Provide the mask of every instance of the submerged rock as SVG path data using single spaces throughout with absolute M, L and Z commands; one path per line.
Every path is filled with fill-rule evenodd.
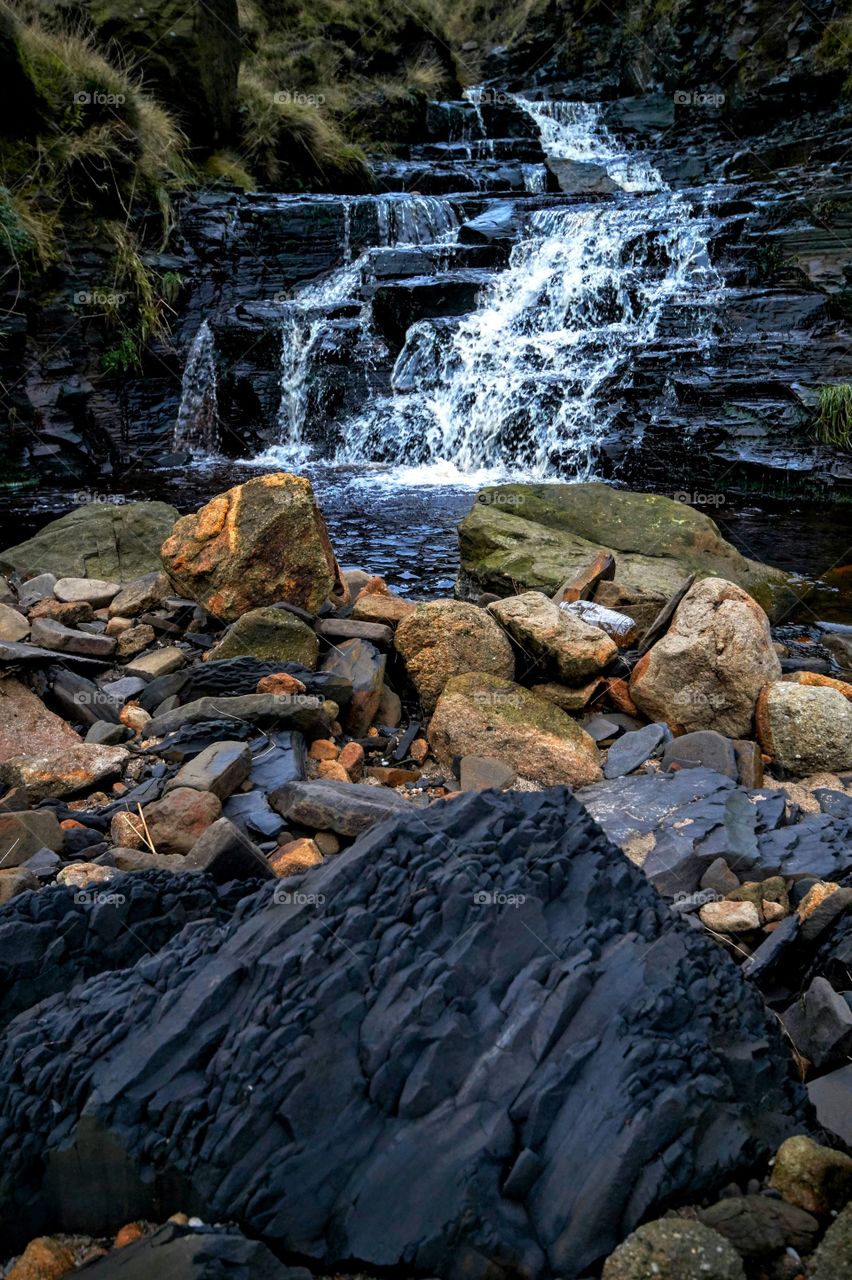
M 339 582 L 339 573 L 324 522 L 307 479 L 281 472 L 257 477 L 218 495 L 194 514 L 180 517 L 161 549 L 163 568 L 179 589 L 220 618 L 230 621 L 251 609 L 285 601 L 315 613 Z
M 712 519 L 684 504 L 659 495 L 633 493 L 598 483 L 580 484 L 513 484 L 482 490 L 459 528 L 462 585 L 507 594 L 521 587 L 552 594 L 572 570 L 579 570 L 605 551 L 615 556 L 617 580 L 631 592 L 658 592 L 667 598 L 689 574 L 722 577 L 746 590 L 770 613 L 785 594 L 789 577 L 781 571 L 745 558 L 723 538 Z
M 141 961 L 77 986 L 14 1020 L 0 1053 L 1 1195 L 14 1230 L 27 1240 L 49 1219 L 52 1231 L 64 1229 L 75 1206 L 90 1230 L 113 1230 L 124 1221 L 107 1169 L 134 1193 L 133 1216 L 151 1216 L 150 1204 L 168 1188 L 169 1203 L 204 1206 L 204 1217 L 231 1219 L 278 1250 L 311 1259 L 319 1271 L 354 1258 L 365 1273 L 384 1266 L 447 1279 L 506 1271 L 524 1279 L 585 1274 L 641 1221 L 677 1197 L 700 1195 L 772 1151 L 786 1134 L 803 1127 L 803 1090 L 792 1078 L 789 1056 L 759 997 L 716 946 L 678 921 L 562 788 L 540 793 L 484 792 L 392 817 L 321 868 L 247 899 L 229 925 L 199 923 Z

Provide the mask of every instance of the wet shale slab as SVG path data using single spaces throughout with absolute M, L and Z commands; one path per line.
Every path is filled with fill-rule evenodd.
M 6 1031 L 0 1061 L 3 1234 L 11 1245 L 46 1229 L 105 1230 L 136 1216 L 159 1217 L 180 1208 L 214 1220 L 232 1220 L 279 1252 L 325 1267 L 348 1260 L 366 1269 L 403 1265 L 409 1273 L 445 1277 L 577 1277 L 606 1254 L 644 1217 L 718 1187 L 774 1150 L 783 1136 L 807 1128 L 808 1110 L 777 1028 L 754 990 L 717 946 L 679 921 L 564 787 L 542 793 L 477 793 L 381 822 L 332 863 L 241 899 L 223 924 L 220 901 L 173 936 L 162 930 L 151 948 L 115 971 L 115 947 L 104 938 L 100 973 L 92 931 L 76 985 L 19 1014 Z M 67 893 L 46 888 L 40 896 L 59 927 L 68 910 Z M 159 885 L 161 878 L 140 872 L 131 882 Z

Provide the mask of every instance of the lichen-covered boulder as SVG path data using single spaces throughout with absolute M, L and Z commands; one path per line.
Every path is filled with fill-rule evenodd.
M 78 508 L 51 522 L 27 541 L 0 552 L 0 568 L 14 570 L 26 577 L 50 572 L 57 576 L 88 577 L 127 583 L 160 568 L 160 546 L 171 531 L 178 514 L 175 508 L 163 502 L 144 502 L 115 505 L 94 502 Z
M 510 680 L 514 674 L 514 658 L 510 642 L 502 629 L 486 610 L 465 602 L 440 599 L 423 603 L 401 620 L 395 634 L 395 645 L 404 662 L 406 670 L 419 695 L 425 711 L 430 714 L 449 678 L 473 671 L 487 672 Z
M 319 650 L 319 643 L 315 632 L 303 620 L 287 610 L 266 607 L 251 610 L 240 617 L 227 631 L 209 653 L 209 660 L 231 659 L 246 656 L 264 659 L 296 662 L 312 669 L 316 666 Z
M 685 504 L 659 495 L 634 493 L 599 483 L 579 484 L 510 484 L 482 490 L 459 528 L 461 560 L 460 583 L 466 594 L 489 589 L 503 595 L 524 588 L 552 594 L 569 574 L 586 566 L 604 551 L 615 556 L 617 579 L 628 592 L 671 595 L 688 575 L 723 577 L 747 590 L 770 614 L 790 595 L 788 574 L 744 557 L 722 537 L 713 520 Z
M 837 687 L 776 680 L 763 688 L 758 699 L 755 716 L 757 733 L 762 749 L 790 774 L 802 776 L 821 771 L 836 772 L 852 768 L 852 704 Z
M 763 686 L 781 676 L 780 661 L 774 649 L 767 615 L 746 591 L 721 578 L 708 578 L 692 586 L 676 610 L 670 629 L 633 668 L 629 691 L 636 705 L 652 720 L 663 720 L 679 733 L 711 728 L 732 738 L 748 737 L 751 733 L 756 702 Z
M 428 731 L 429 743 L 438 761 L 445 767 L 451 767 L 455 758 L 480 753 L 487 746 L 488 755 L 512 767 L 518 775 L 545 785 L 564 783 L 580 786 L 597 781 L 601 776 L 600 756 L 593 740 L 578 723 L 553 703 L 511 681 L 479 671 L 453 678 L 447 683 L 435 709 Z
M 231 622 L 249 610 L 282 601 L 316 612 L 336 587 L 340 578 L 325 523 L 308 480 L 285 472 L 256 477 L 213 498 L 195 514 L 180 517 L 161 549 L 163 568 L 182 593 L 200 602 L 213 614 Z
M 16 1017 L 0 1045 L 0 1195 L 8 1250 L 46 1230 L 109 1233 L 131 1218 L 153 1218 L 161 1205 L 203 1206 L 208 1220 L 234 1222 L 278 1253 L 308 1259 L 318 1274 L 354 1258 L 368 1275 L 383 1267 L 447 1280 L 507 1274 L 526 1280 L 587 1275 L 640 1223 L 688 1194 L 694 1200 L 768 1157 L 785 1135 L 803 1127 L 804 1095 L 776 1024 L 732 961 L 709 940 L 680 921 L 604 836 L 564 787 L 540 793 L 484 792 L 391 816 L 326 864 L 244 899 L 231 922 L 198 921 L 165 943 L 154 941 L 112 973 L 117 945 L 111 930 L 89 931 L 90 947 L 104 949 L 100 973 L 91 954 L 75 985 Z M 145 887 L 165 874 L 137 872 L 110 883 L 117 893 Z M 62 888 L 40 893 L 45 909 Z M 53 914 L 65 920 L 66 896 Z

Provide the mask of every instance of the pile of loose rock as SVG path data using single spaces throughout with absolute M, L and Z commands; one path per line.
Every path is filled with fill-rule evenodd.
M 0 968 L 15 991 L 7 1016 L 89 973 L 86 944 L 62 965 L 47 963 L 32 891 L 55 884 L 72 890 L 75 909 L 121 920 L 114 933 L 131 938 L 178 875 L 187 876 L 185 920 L 231 910 L 264 879 L 299 886 L 383 819 L 425 812 L 437 799 L 487 789 L 533 791 L 569 783 L 589 812 L 685 924 L 721 945 L 781 1019 L 793 1061 L 834 1140 L 852 1143 L 846 1100 L 852 1093 L 852 980 L 842 958 L 852 889 L 852 679 L 844 648 L 802 628 L 772 632 L 770 618 L 786 609 L 791 587 L 783 575 L 740 557 L 708 520 L 678 503 L 591 486 L 510 486 L 482 494 L 461 529 L 464 598 L 418 602 L 398 596 L 364 569 L 340 570 L 307 480 L 276 473 L 238 486 L 185 517 L 158 503 L 76 510 L 0 558 L 0 903 L 32 956 L 24 973 L 12 934 L 0 939 Z M 102 968 L 137 962 L 124 941 Z

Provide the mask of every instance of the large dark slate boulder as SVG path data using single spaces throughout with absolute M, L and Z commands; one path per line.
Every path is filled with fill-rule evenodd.
M 478 793 L 392 817 L 376 826 L 335 860 L 289 883 L 286 898 L 269 885 L 241 903 L 230 925 L 197 925 L 130 969 L 91 980 L 12 1023 L 0 1051 L 0 1209 L 24 1237 L 44 1229 L 109 1228 L 120 1209 L 188 1210 L 210 1220 L 230 1219 L 280 1252 L 312 1260 L 323 1270 L 342 1260 L 442 1278 L 579 1277 L 643 1219 L 674 1200 L 693 1200 L 770 1153 L 785 1135 L 807 1128 L 805 1103 L 778 1031 L 732 962 L 711 942 L 680 923 L 564 787 L 541 793 Z M 116 1185 L 128 1189 L 117 1208 Z

